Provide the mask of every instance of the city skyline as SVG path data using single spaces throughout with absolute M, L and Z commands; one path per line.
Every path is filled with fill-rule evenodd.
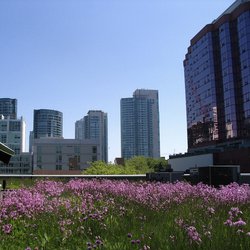
M 190 39 L 208 23 L 210 23 L 234 2 L 229 0 L 221 1 L 176 1 L 167 3 L 159 0 L 153 1 L 130 0 L 117 2 L 109 0 L 105 1 L 32 1 L 28 0 L 18 1 L 7 1 L 3 0 L 0 4 L 0 30 L 1 34 L 0 49 L 1 56 L 0 63 L 0 81 L 2 86 L 2 93 L 1 98 L 16 98 L 18 102 L 18 116 L 23 116 L 27 126 L 26 135 L 32 130 L 33 109 L 52 109 L 61 111 L 64 115 L 63 122 L 64 126 L 63 131 L 64 138 L 74 138 L 74 123 L 90 109 L 103 110 L 109 114 L 109 162 L 121 155 L 120 142 L 120 128 L 119 99 L 125 96 L 129 96 L 135 89 L 157 89 L 159 93 L 161 155 L 166 157 L 170 154 L 187 151 L 186 117 L 183 62 Z

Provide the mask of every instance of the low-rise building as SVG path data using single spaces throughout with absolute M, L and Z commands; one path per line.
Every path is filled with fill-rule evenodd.
M 14 155 L 10 159 L 9 163 L 5 164 L 4 162 L 0 162 L 0 174 L 32 174 L 32 153 L 25 153 L 25 132 L 26 124 L 23 117 L 19 118 L 14 118 L 11 116 L 5 116 L 0 113 L 0 142 L 5 144 L 8 147 L 14 151 Z M 14 112 L 13 115 L 14 117 Z
M 7 164 L 0 163 L 0 174 L 32 174 L 32 154 L 27 152 L 23 152 L 23 153 L 18 154 L 11 157 L 9 163 Z
M 34 139 L 32 148 L 33 154 L 33 170 L 35 174 L 37 172 L 42 173 L 41 169 L 45 172 L 58 170 L 58 174 L 63 171 L 79 171 L 79 173 L 90 165 L 91 162 L 95 161 L 100 160 L 100 148 L 98 142 L 95 140 L 79 140 L 73 139 L 51 138 L 41 138 L 39 139 Z
M 183 172 L 192 168 L 207 166 L 212 165 L 214 164 L 214 160 L 213 153 L 199 154 L 191 154 L 185 153 L 187 154 L 181 154 L 173 155 L 169 156 L 169 158 L 168 162 L 173 170 L 174 171 L 183 171 Z

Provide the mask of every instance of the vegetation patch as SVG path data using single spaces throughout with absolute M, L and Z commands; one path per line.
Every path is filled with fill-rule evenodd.
M 49 180 L 36 181 L 34 185 L 7 192 L 0 202 L 0 249 L 6 250 L 53 249 L 69 250 L 86 249 L 108 249 L 112 250 L 155 249 L 159 250 L 176 249 L 250 249 L 250 212 L 249 208 L 250 194 L 250 189 L 248 185 L 239 185 L 235 183 L 227 186 L 223 186 L 218 189 L 201 184 L 193 186 L 185 182 L 178 182 L 174 184 L 165 183 L 136 182 L 109 180 L 86 180 L 74 179 L 66 183 Z

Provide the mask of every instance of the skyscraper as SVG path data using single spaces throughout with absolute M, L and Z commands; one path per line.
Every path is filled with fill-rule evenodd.
M 33 132 L 34 139 L 36 139 L 46 137 L 58 137 L 62 138 L 63 134 L 63 115 L 60 111 L 45 109 L 41 109 L 37 110 L 34 110 Z
M 142 156 L 156 158 L 160 158 L 160 149 L 159 126 L 159 113 L 158 94 L 158 90 L 153 90 L 137 89 L 133 94 L 133 98 L 122 98 L 121 101 L 121 156 L 127 159 L 136 156 Z
M 0 161 L 0 173 L 3 174 L 14 174 L 12 173 L 21 174 L 21 173 L 26 174 L 31 173 L 32 167 L 32 155 L 26 152 L 25 151 L 25 139 L 26 125 L 23 117 L 17 119 L 17 100 L 8 98 L 1 98 L 0 101 L 0 141 L 12 149 L 15 153 L 10 159 L 9 164 L 4 164 Z
M 106 162 L 108 162 L 108 128 L 107 114 L 102 111 L 98 110 L 90 110 L 87 116 L 85 116 L 80 120 L 75 122 L 75 139 L 85 140 L 88 139 L 95 139 L 100 146 L 100 159 Z
M 12 119 L 8 118 L 6 119 L 2 119 L 5 117 L 1 116 L 3 117 L 0 116 L 0 142 L 4 143 L 5 144 L 13 150 L 14 150 L 15 154 L 19 154 L 24 152 L 25 150 L 25 129 L 26 125 L 25 122 L 22 117 L 19 119 Z
M 184 62 L 185 77 L 188 145 L 189 152 L 193 152 L 200 148 L 215 148 L 240 147 L 249 146 L 250 132 L 250 0 L 239 0 L 234 2 L 231 6 L 216 19 L 212 23 L 207 25 L 192 38 Z
M 17 99 L 5 98 L 0 98 L 0 115 L 3 115 L 4 117 L 4 119 L 10 118 L 11 119 L 17 119 Z

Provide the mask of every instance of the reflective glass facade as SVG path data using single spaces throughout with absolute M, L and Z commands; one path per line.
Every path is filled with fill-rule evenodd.
M 122 98 L 120 103 L 121 107 L 121 153 L 122 157 L 127 159 L 132 157 L 136 155 L 136 145 L 135 130 L 134 113 L 135 115 L 134 100 L 133 98 Z
M 6 118 L 15 119 L 17 119 L 17 99 L 4 98 L 0 98 L 0 115 L 2 115 Z
M 159 122 L 158 90 L 149 90 L 139 89 L 134 92 L 133 98 L 122 98 L 121 101 L 121 153 L 122 157 L 127 159 L 136 156 L 142 156 L 156 158 L 160 158 Z
M 184 61 L 186 96 L 188 144 L 189 151 L 194 148 L 217 144 L 225 142 L 250 138 L 250 0 L 237 1 L 217 19 L 211 24 L 204 27 L 192 40 Z
M 34 116 L 33 129 L 34 139 L 45 137 L 62 137 L 63 125 L 63 114 L 60 112 L 55 110 L 41 109 L 39 110 L 34 110 Z

